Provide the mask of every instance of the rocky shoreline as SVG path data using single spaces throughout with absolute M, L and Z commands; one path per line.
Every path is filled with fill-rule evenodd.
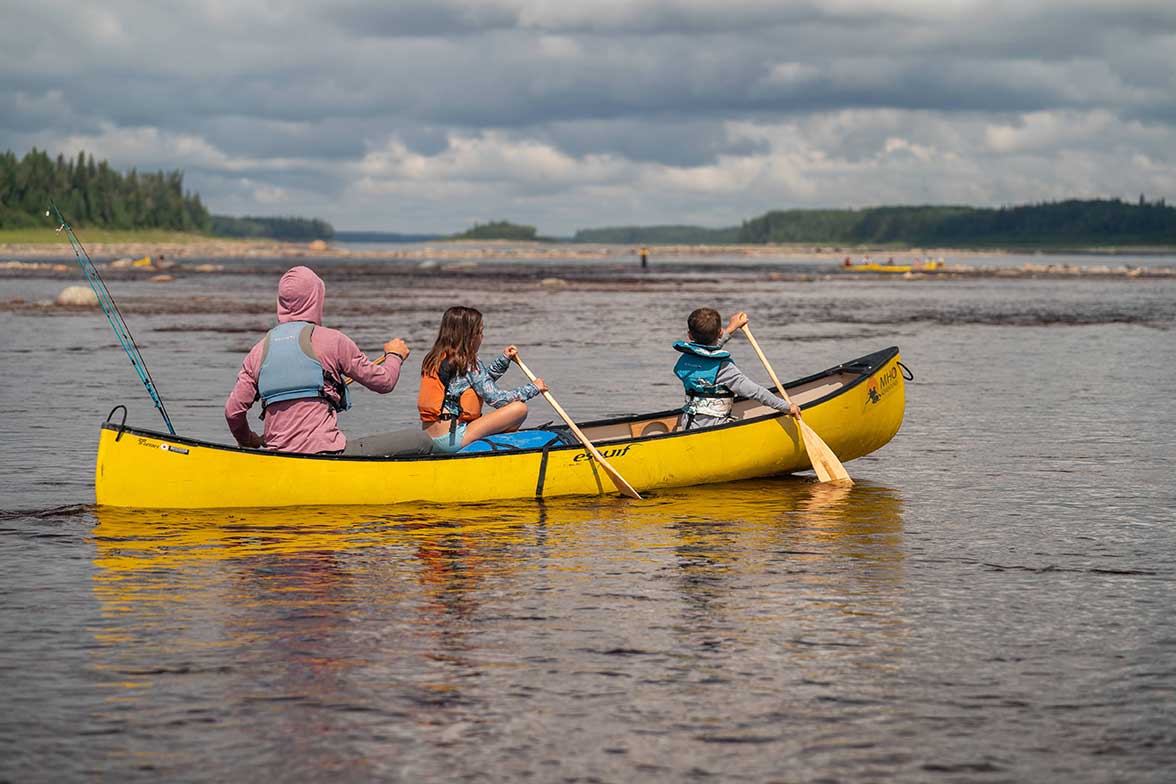
M 566 266 L 572 278 L 642 273 L 637 257 L 641 246 L 544 243 L 445 241 L 365 250 L 330 245 L 324 242 L 300 243 L 247 240 L 204 240 L 184 243 L 96 243 L 87 245 L 87 251 L 100 270 L 166 283 L 177 275 L 206 273 L 251 274 L 260 271 L 256 265 L 223 263 L 247 261 L 301 263 L 349 260 L 348 275 L 444 273 L 502 277 L 534 277 L 538 268 L 548 268 L 548 274 L 562 274 Z M 1016 255 L 1000 251 L 972 251 L 952 249 L 913 249 L 896 253 L 885 250 L 852 249 L 854 259 L 893 258 L 895 265 L 915 265 L 910 272 L 857 270 L 843 267 L 847 249 L 809 246 L 652 246 L 652 275 L 675 270 L 674 263 L 743 261 L 742 270 L 752 273 L 745 262 L 794 266 L 796 270 L 778 269 L 761 272 L 770 279 L 812 278 L 836 275 L 914 279 L 964 277 L 1018 278 L 1048 276 L 1085 277 L 1176 277 L 1176 256 L 1167 264 L 1135 266 L 1124 264 L 1074 264 L 1010 260 L 1010 265 L 974 264 L 971 259 Z M 0 244 L 0 277 L 70 274 L 76 269 L 68 244 Z M 927 258 L 948 259 L 937 269 L 918 269 L 920 261 Z M 595 261 L 601 266 L 582 264 Z
M 182 242 L 152 242 L 84 243 L 93 259 L 138 258 L 146 256 L 182 259 L 219 259 L 313 257 L 385 260 L 406 259 L 468 259 L 491 258 L 530 260 L 559 259 L 637 259 L 642 245 L 456 240 L 445 240 L 376 249 L 360 249 L 319 241 L 307 243 L 209 238 Z M 910 263 L 917 259 L 947 257 L 959 259 L 1016 254 L 1005 250 L 969 250 L 950 248 L 911 248 L 898 251 L 886 248 L 857 247 L 853 248 L 803 245 L 658 245 L 648 247 L 651 259 L 685 259 L 722 257 L 774 259 L 784 261 L 842 260 L 848 255 L 857 259 L 894 257 L 896 264 Z M 0 243 L 0 259 L 21 260 L 59 258 L 71 255 L 68 243 Z M 1172 255 L 1176 264 L 1176 250 L 1168 248 L 1099 248 L 1073 251 L 1091 255 L 1144 254 L 1166 253 Z

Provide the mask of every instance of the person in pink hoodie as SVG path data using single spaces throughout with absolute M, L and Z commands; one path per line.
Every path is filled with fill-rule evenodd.
M 399 337 L 383 344 L 387 359 L 382 365 L 374 364 L 344 333 L 322 326 L 325 284 L 309 267 L 297 266 L 287 271 L 279 282 L 277 302 L 278 325 L 253 347 L 244 360 L 235 385 L 226 402 L 225 414 L 228 425 L 239 446 L 308 454 L 319 453 L 357 455 L 428 454 L 432 442 L 417 428 L 348 440 L 338 427 L 336 414 L 350 406 L 343 377 L 348 377 L 381 395 L 393 391 L 399 378 L 400 370 L 411 349 Z M 253 433 L 247 419 L 248 409 L 260 398 L 263 406 L 264 435 Z

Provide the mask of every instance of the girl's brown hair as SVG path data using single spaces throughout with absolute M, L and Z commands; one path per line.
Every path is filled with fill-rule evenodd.
M 477 309 L 461 306 L 454 306 L 447 309 L 443 315 L 438 335 L 432 348 L 422 362 L 422 376 L 437 372 L 443 360 L 448 360 L 457 373 L 471 372 L 476 367 L 478 339 L 482 331 L 482 314 Z

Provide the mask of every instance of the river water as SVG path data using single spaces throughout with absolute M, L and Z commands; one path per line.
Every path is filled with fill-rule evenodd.
M 692 307 L 748 310 L 756 336 L 783 378 L 798 377 L 893 344 L 916 375 L 907 387 L 907 419 L 891 445 L 847 465 L 857 485 L 830 489 L 806 475 L 654 493 L 642 503 L 607 497 L 476 506 L 319 508 L 162 513 L 94 508 L 92 471 L 99 423 L 116 403 L 127 403 L 133 426 L 162 427 L 101 313 L 42 307 L 79 273 L 0 278 L 4 418 L 0 422 L 0 780 L 594 781 L 1169 781 L 1176 766 L 1176 405 L 1176 280 L 1139 278 L 864 278 L 762 260 L 753 265 L 655 264 L 652 272 L 518 264 L 462 270 L 315 262 L 327 282 L 327 320 L 374 354 L 385 339 L 402 335 L 416 350 L 400 388 L 384 398 L 359 390 L 344 426 L 353 435 L 411 423 L 419 364 L 444 307 L 461 301 L 485 311 L 488 348 L 512 343 L 577 419 L 668 408 L 678 399 L 671 349 Z M 250 260 L 164 284 L 107 276 L 181 434 L 225 441 L 222 406 L 245 350 L 271 325 L 274 289 L 285 262 Z M 762 380 L 753 352 L 739 339 L 730 345 L 740 366 Z M 539 402 L 532 422 L 556 416 Z

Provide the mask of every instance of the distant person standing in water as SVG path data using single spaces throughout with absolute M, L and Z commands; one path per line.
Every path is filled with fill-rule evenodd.
M 286 272 L 279 282 L 277 302 L 278 324 L 248 352 L 225 406 L 226 422 L 240 446 L 298 453 L 360 455 L 428 454 L 431 443 L 416 428 L 348 440 L 338 428 L 337 413 L 351 408 L 344 376 L 382 395 L 395 389 L 401 366 L 411 350 L 399 337 L 383 344 L 387 359 L 382 366 L 371 362 L 350 338 L 339 331 L 322 326 L 325 284 L 309 267 L 297 266 Z M 252 432 L 246 414 L 256 400 L 262 401 L 263 436 Z
M 648 266 L 649 249 L 646 247 L 642 247 L 640 250 L 640 254 L 641 268 L 645 270 Z

